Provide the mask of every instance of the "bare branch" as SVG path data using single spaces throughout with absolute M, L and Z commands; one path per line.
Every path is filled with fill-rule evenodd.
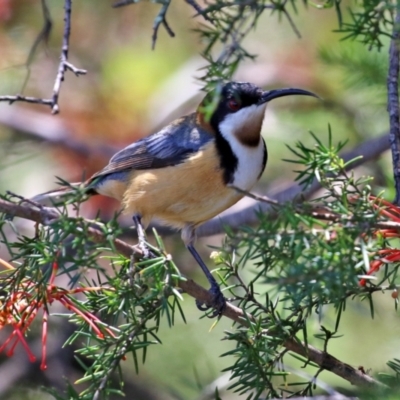
M 171 37 L 175 37 L 175 33 L 172 30 L 168 24 L 166 20 L 166 14 L 170 5 L 171 0 L 164 0 L 165 4 L 162 5 L 161 9 L 156 17 L 154 21 L 153 27 L 152 44 L 152 49 L 154 50 L 157 39 L 158 31 L 160 25 L 163 24 L 167 32 L 170 36 Z
M 64 79 L 65 71 L 69 69 L 74 72 L 77 76 L 84 74 L 86 74 L 86 70 L 78 69 L 73 66 L 68 62 L 69 42 L 70 35 L 71 29 L 71 18 L 72 0 L 65 0 L 64 9 L 65 9 L 64 24 L 64 30 L 62 48 L 58 70 L 53 89 L 52 103 L 52 113 L 56 115 L 59 111 L 58 99 L 61 87 L 61 84 Z
M 282 12 L 283 12 L 287 19 L 290 25 L 296 36 L 300 39 L 302 38 L 301 34 L 294 22 L 291 16 L 285 8 Z
M 326 352 L 321 351 L 309 345 L 306 345 L 296 339 L 289 338 L 282 344 L 285 348 L 304 357 L 317 364 L 322 368 L 332 372 L 355 385 L 373 387 L 383 386 L 382 384 L 366 374 L 339 360 Z M 44 225 L 48 225 L 58 217 L 58 213 L 53 209 L 42 207 L 36 207 L 31 204 L 15 204 L 6 200 L 0 199 L 0 212 L 31 220 Z M 208 291 L 191 280 L 179 281 L 179 287 L 185 292 L 199 301 L 206 303 L 212 303 L 212 294 Z M 241 309 L 229 303 L 227 303 L 223 313 L 224 316 L 246 327 L 249 317 L 251 320 L 251 315 L 245 315 Z M 129 258 L 133 255 L 139 259 L 143 256 L 139 246 L 132 246 L 116 238 L 113 242 L 116 251 Z M 86 221 L 90 226 L 88 233 L 90 239 L 96 242 L 104 241 L 105 236 L 100 228 L 90 221 Z M 272 335 L 274 332 L 265 332 L 265 334 Z M 77 224 L 82 223 L 78 219 Z
M 319 220 L 337 223 L 345 223 L 347 228 L 350 228 L 361 224 L 370 226 L 377 229 L 392 229 L 400 232 L 400 223 L 395 221 L 371 221 L 369 225 L 367 221 L 361 222 L 356 218 L 346 215 L 339 214 L 326 210 L 321 210 L 321 207 L 317 204 L 307 204 L 307 208 L 301 208 L 301 205 L 295 210 L 304 215 L 307 215 Z M 278 207 L 283 204 L 268 197 L 249 192 L 235 186 L 231 185 L 232 188 L 244 195 L 260 202 Z
M 393 26 L 393 33 L 390 46 L 389 55 L 389 68 L 387 80 L 388 100 L 388 109 L 390 124 L 390 133 L 389 133 L 392 155 L 393 169 L 396 195 L 394 203 L 400 205 L 400 141 L 399 118 L 398 77 L 399 79 L 399 59 L 400 13 L 398 10 L 396 16 Z
M 154 50 L 158 35 L 158 30 L 161 24 L 164 26 L 167 32 L 171 37 L 175 37 L 175 33 L 171 28 L 166 20 L 166 14 L 170 5 L 171 0 L 163 0 L 155 2 L 163 5 L 154 20 L 153 26 L 152 45 L 152 50 Z M 137 3 L 137 0 L 123 0 L 113 4 L 113 8 L 117 8 Z
M 17 101 L 40 104 L 48 105 L 52 106 L 53 104 L 53 100 L 51 99 L 46 99 L 40 98 L 30 97 L 19 95 L 9 96 L 11 95 L 3 95 L 5 96 L 0 96 L 0 101 L 3 101 L 8 102 L 11 104 Z
M 206 11 L 194 0 L 185 0 L 187 4 L 188 4 L 194 8 L 194 9 L 198 14 L 199 15 L 203 16 L 203 18 L 209 22 L 213 23 L 212 19 L 209 18 L 207 14 L 207 13 L 203 12 Z
M 65 68 L 69 70 L 75 74 L 77 76 L 83 75 L 87 73 L 87 71 L 83 69 L 79 69 L 77 68 L 72 64 L 66 61 L 64 63 Z
M 233 229 L 237 229 L 241 226 L 256 223 L 258 219 L 257 212 L 269 213 L 273 207 L 271 205 L 254 200 L 255 201 L 249 201 L 249 205 L 245 209 L 235 210 L 229 210 L 208 221 L 197 230 L 197 237 L 208 236 L 225 232 L 224 227 L 228 226 Z M 371 160 L 376 158 L 389 148 L 389 136 L 386 134 L 379 137 L 364 142 L 358 145 L 352 150 L 342 153 L 341 156 L 346 162 L 362 155 L 362 158 L 352 163 L 349 168 L 353 169 Z M 321 187 L 318 181 L 316 179 L 307 192 L 303 191 L 301 186 L 296 183 L 283 190 L 274 193 L 270 193 L 270 198 L 280 203 L 293 200 L 298 197 L 299 202 L 304 199 L 308 199 Z
M 71 14 L 72 0 L 65 0 L 64 7 L 65 11 L 64 20 L 64 27 L 63 40 L 59 66 L 58 69 L 53 88 L 53 94 L 51 99 L 38 98 L 19 95 L 9 96 L 8 95 L 0 96 L 0 101 L 5 101 L 11 103 L 18 101 L 47 105 L 51 107 L 53 114 L 57 114 L 59 111 L 58 101 L 62 82 L 64 81 L 64 77 L 66 70 L 70 70 L 77 76 L 86 74 L 86 70 L 75 68 L 68 60 L 69 42 L 71 27 Z M 42 0 L 42 5 L 45 21 L 45 25 L 35 42 L 28 58 L 28 66 L 31 61 L 32 51 L 36 51 L 37 42 L 40 41 L 51 27 L 51 22 L 48 9 L 45 0 Z

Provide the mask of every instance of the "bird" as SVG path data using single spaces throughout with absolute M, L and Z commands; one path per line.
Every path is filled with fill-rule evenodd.
M 211 301 L 207 304 L 197 302 L 197 307 L 201 310 L 213 309 L 211 317 L 220 316 L 226 306 L 226 301 L 216 280 L 194 247 L 196 229 L 202 224 L 233 205 L 245 195 L 242 191 L 250 191 L 264 172 L 268 156 L 266 145 L 261 133 L 267 103 L 276 98 L 292 95 L 318 96 L 307 90 L 295 88 L 264 90 L 252 83 L 228 81 L 221 84 L 218 91 L 210 91 L 201 102 L 195 112 L 177 119 L 158 131 L 131 144 L 116 153 L 105 167 L 82 183 L 58 189 L 35 196 L 32 200 L 41 203 L 58 202 L 72 193 L 76 185 L 83 187 L 87 195 L 102 195 L 114 198 L 121 202 L 123 212 L 132 215 L 142 249 L 146 249 L 145 229 L 153 218 L 169 226 L 181 230 L 181 237 L 186 247 L 203 271 L 210 285 Z

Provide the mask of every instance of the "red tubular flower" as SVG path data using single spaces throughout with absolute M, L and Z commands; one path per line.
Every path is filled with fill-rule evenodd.
M 48 305 L 52 304 L 54 301 L 58 301 L 75 314 L 82 318 L 92 329 L 99 339 L 104 339 L 104 334 L 102 330 L 110 336 L 115 337 L 114 333 L 109 328 L 105 327 L 101 320 L 91 313 L 78 307 L 79 303 L 73 301 L 70 296 L 80 293 L 102 290 L 104 288 L 98 287 L 82 287 L 70 290 L 58 287 L 53 284 L 58 270 L 58 263 L 55 261 L 52 266 L 52 272 L 44 294 L 41 292 L 39 296 L 37 285 L 30 281 L 22 282 L 17 292 L 12 293 L 3 305 L 0 301 L 0 330 L 6 325 L 11 325 L 13 329 L 12 333 L 0 347 L 0 353 L 6 351 L 7 356 L 12 356 L 19 341 L 26 351 L 31 362 L 36 361 L 36 358 L 31 351 L 25 339 L 25 335 L 31 324 L 36 317 L 40 309 L 43 309 L 42 326 L 42 358 L 40 368 L 43 370 L 47 369 L 46 359 L 47 355 L 47 345 L 48 323 L 49 316 L 48 309 Z M 7 351 L 6 348 L 11 345 Z
M 370 196 L 370 198 L 373 202 L 373 207 L 378 210 L 379 214 L 385 217 L 394 222 L 400 223 L 400 208 L 385 200 L 374 196 Z M 400 261 L 400 249 L 387 248 L 389 249 L 382 249 L 377 252 L 377 254 L 385 256 L 382 258 L 377 260 L 373 260 L 370 264 L 370 268 L 366 275 L 371 275 L 379 270 L 381 266 L 385 263 L 391 263 Z M 380 229 L 375 232 L 375 236 L 380 236 L 384 238 L 389 238 L 400 237 L 400 232 L 395 229 Z M 368 279 L 361 279 L 359 283 L 360 286 L 365 286 Z
M 10 325 L 13 327 L 13 331 L 6 341 L 0 347 L 0 353 L 6 350 L 7 346 L 14 341 L 10 348 L 6 352 L 7 356 L 12 356 L 19 341 L 26 351 L 31 362 L 35 362 L 36 358 L 31 351 L 25 339 L 24 335 L 27 330 L 33 321 L 37 313 L 37 309 L 34 301 L 29 303 L 23 293 L 13 294 L 3 307 L 0 318 L 0 327 L 2 328 L 6 325 Z
M 47 358 L 47 346 L 48 318 L 48 313 L 46 309 L 45 308 L 42 322 L 43 320 L 42 331 L 42 358 L 40 367 L 42 371 L 47 369 L 46 356 Z

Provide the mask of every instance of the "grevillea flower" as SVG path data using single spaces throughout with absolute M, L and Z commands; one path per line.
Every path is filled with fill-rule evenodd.
M 54 285 L 54 281 L 58 270 L 58 265 L 56 261 L 52 264 L 52 273 L 48 283 L 44 294 L 39 295 L 36 287 L 32 281 L 23 281 L 19 284 L 19 288 L 8 296 L 6 300 L 0 302 L 0 329 L 7 325 L 11 325 L 13 329 L 12 333 L 0 347 L 0 353 L 6 351 L 6 356 L 12 356 L 19 341 L 26 351 L 31 362 L 36 361 L 36 358 L 31 351 L 24 336 L 37 316 L 39 311 L 43 309 L 42 324 L 42 351 L 41 370 L 47 369 L 46 359 L 47 349 L 47 334 L 49 313 L 48 308 L 54 301 L 58 301 L 70 311 L 84 320 L 91 328 L 95 333 L 98 338 L 103 339 L 104 335 L 103 331 L 110 336 L 115 337 L 114 333 L 107 327 L 93 314 L 81 308 L 80 304 L 72 296 L 78 293 L 103 290 L 99 287 L 84 287 L 68 290 Z M 3 260 L 0 260 L 0 264 L 9 269 L 15 270 L 12 266 Z
M 366 275 L 371 275 L 379 270 L 383 264 L 388 263 L 400 262 L 400 250 L 394 248 L 380 249 L 376 254 L 382 258 L 371 261 L 369 270 Z M 400 223 L 400 208 L 385 200 L 371 195 L 370 198 L 373 202 L 373 206 L 381 216 L 385 217 L 394 222 Z M 393 229 L 389 228 L 387 229 L 379 229 L 375 231 L 375 235 L 386 238 L 400 237 L 400 233 L 398 229 Z M 366 285 L 367 279 L 361 279 L 359 283 L 361 287 Z
M 13 327 L 13 331 L 6 341 L 0 346 L 0 353 L 6 350 L 7 346 L 11 345 L 6 352 L 7 356 L 12 356 L 16 346 L 20 341 L 26 351 L 31 362 L 36 361 L 36 358 L 31 351 L 25 339 L 24 335 L 37 314 L 37 310 L 34 304 L 30 304 L 22 293 L 12 294 L 10 299 L 4 304 L 0 304 L 2 309 L 0 313 L 0 329 L 6 325 L 10 325 Z

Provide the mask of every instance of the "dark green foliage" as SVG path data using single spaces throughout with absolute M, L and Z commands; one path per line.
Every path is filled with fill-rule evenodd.
M 336 13 L 339 27 L 337 32 L 344 34 L 343 39 L 352 39 L 362 42 L 369 50 L 374 49 L 380 50 L 384 44 L 385 38 L 391 38 L 393 26 L 393 16 L 396 9 L 396 4 L 389 1 L 365 0 L 358 4 L 353 6 L 343 15 L 341 0 L 329 0 L 317 5 L 312 2 L 291 0 L 262 0 L 238 1 L 214 0 L 203 8 L 193 0 L 185 0 L 196 11 L 196 15 L 199 19 L 203 18 L 207 23 L 195 29 L 204 45 L 202 54 L 207 63 L 202 77 L 206 90 L 212 89 L 222 81 L 231 80 L 240 63 L 245 59 L 256 59 L 256 54 L 250 54 L 243 45 L 243 41 L 251 31 L 255 29 L 260 18 L 265 12 L 280 20 L 285 19 L 291 27 L 294 35 L 302 36 L 294 22 L 293 15 L 297 13 L 298 7 L 310 5 L 322 9 L 334 8 Z M 154 22 L 157 27 L 165 20 L 165 16 L 170 3 L 162 0 L 155 2 L 163 5 Z M 117 5 L 127 5 L 139 2 L 130 0 L 117 3 Z M 170 27 L 166 25 L 166 29 L 170 34 Z
M 321 340 L 321 349 L 325 351 L 330 340 L 340 340 L 341 317 L 349 301 L 366 300 L 374 317 L 374 292 L 397 288 L 398 263 L 389 264 L 379 272 L 378 278 L 365 276 L 373 256 L 379 249 L 395 247 L 396 243 L 377 234 L 376 224 L 383 219 L 372 198 L 368 177 L 355 178 L 347 172 L 352 163 L 345 163 L 338 155 L 344 144 L 334 145 L 330 129 L 327 145 L 314 134 L 315 147 L 307 147 L 298 142 L 292 149 L 293 157 L 290 161 L 299 167 L 298 179 L 307 188 L 317 180 L 324 190 L 320 196 L 309 203 L 294 202 L 275 206 L 275 210 L 267 215 L 259 214 L 259 224 L 254 228 L 246 227 L 235 233 L 230 232 L 218 254 L 214 256 L 227 296 L 233 296 L 246 315 L 244 325 L 234 325 L 224 338 L 234 343 L 234 348 L 222 356 L 234 356 L 234 362 L 225 370 L 231 373 L 231 389 L 244 395 L 247 399 L 278 398 L 283 395 L 313 395 L 315 388 L 314 380 L 322 370 L 308 359 L 288 351 L 286 340 L 302 341 L 306 346 L 314 337 Z M 70 311 L 67 315 L 77 328 L 66 344 L 78 343 L 81 349 L 76 352 L 77 360 L 86 373 L 78 382 L 87 386 L 80 394 L 70 387 L 65 399 L 105 399 L 112 393 L 123 393 L 122 360 L 131 354 L 137 373 L 151 347 L 162 344 L 158 329 L 163 318 L 172 327 L 176 318 L 183 318 L 177 284 L 182 277 L 170 256 L 165 253 L 161 240 L 156 233 L 157 247 L 151 246 L 153 257 L 139 262 L 115 255 L 113 240 L 120 233 L 115 219 L 106 225 L 69 217 L 63 205 L 59 217 L 47 227 L 39 225 L 33 237 L 19 235 L 15 241 L 10 243 L 4 230 L 11 222 L 4 216 L 1 222 L 2 241 L 19 267 L 2 274 L 2 305 L 9 304 L 15 293 L 29 292 L 31 302 L 36 302 L 44 309 L 53 302 L 68 298 Z M 310 366 L 316 366 L 315 373 L 308 378 L 299 378 L 287 365 L 292 356 Z M 54 272 L 69 275 L 71 289 L 65 292 L 52 285 Z M 94 244 L 90 239 L 90 229 L 95 226 L 104 233 L 104 242 Z M 325 323 L 322 317 L 324 308 L 332 306 L 336 314 L 334 322 Z M 389 379 L 390 385 L 397 386 L 398 364 L 396 359 L 388 365 L 397 373 Z M 315 331 L 309 321 L 319 320 L 319 330 Z M 75 200 L 80 200 L 84 194 L 77 188 Z M 252 274 L 245 279 L 241 276 L 244 268 Z M 360 278 L 369 278 L 365 286 L 360 286 Z M 84 298 L 74 296 L 76 287 Z M 97 327 L 98 333 L 88 321 L 88 316 Z M 104 252 L 112 253 L 103 262 Z
M 315 148 L 307 148 L 299 142 L 293 150 L 297 159 L 291 160 L 304 167 L 298 176 L 305 186 L 312 184 L 313 179 L 317 178 L 325 190 L 319 198 L 308 204 L 287 204 L 277 207 L 273 215 L 260 215 L 260 224 L 255 228 L 244 228 L 241 232 L 229 235 L 217 259 L 220 263 L 219 272 L 225 282 L 230 283 L 226 290 L 239 301 L 238 305 L 257 320 L 248 320 L 249 328 L 238 328 L 227 334 L 226 339 L 236 341 L 236 349 L 224 355 L 234 355 L 237 361 L 228 369 L 236 380 L 231 387 L 242 393 L 247 393 L 249 399 L 280 397 L 287 376 L 291 375 L 291 383 L 284 393 L 294 395 L 313 395 L 313 381 L 298 380 L 293 383 L 293 375 L 283 367 L 290 354 L 285 349 L 285 342 L 289 337 L 309 343 L 311 334 L 322 341 L 322 348 L 326 349 L 329 341 L 340 338 L 341 316 L 349 301 L 366 300 L 370 308 L 370 316 L 374 316 L 374 292 L 396 287 L 396 281 L 389 277 L 398 273 L 399 263 L 390 264 L 375 285 L 373 280 L 364 287 L 360 285 L 360 279 L 369 269 L 370 256 L 380 249 L 390 245 L 390 241 L 377 237 L 375 225 L 379 217 L 371 199 L 367 178 L 356 179 L 346 173 L 347 166 L 337 154 L 344 144 L 333 146 L 330 134 L 327 147 L 316 136 Z M 320 334 L 308 330 L 309 321 L 314 321 L 329 304 L 336 310 L 336 318 L 332 327 L 328 328 L 320 322 Z M 242 277 L 242 268 L 252 269 L 253 278 L 246 282 Z M 322 370 L 317 368 L 315 376 Z M 318 208 L 320 212 L 312 212 Z
M 225 293 L 229 294 L 245 312 L 246 319 L 242 325 L 235 324 L 224 338 L 234 344 L 234 349 L 222 355 L 235 358 L 227 369 L 231 374 L 231 390 L 241 393 L 248 399 L 258 399 L 313 395 L 315 388 L 315 379 L 323 369 L 305 357 L 289 352 L 285 344 L 289 339 L 306 345 L 315 338 L 319 340 L 321 350 L 326 351 L 331 340 L 340 340 L 341 318 L 349 302 L 360 300 L 368 304 L 371 317 L 374 317 L 374 292 L 397 289 L 399 262 L 385 263 L 375 277 L 366 275 L 379 250 L 395 248 L 398 243 L 379 234 L 378 223 L 386 220 L 374 206 L 369 177 L 356 178 L 349 170 L 352 162 L 346 163 L 337 155 L 345 144 L 335 145 L 329 128 L 328 145 L 314 134 L 315 146 L 310 148 L 299 142 L 291 148 L 297 171 L 297 181 L 303 185 L 305 191 L 317 183 L 323 188 L 320 196 L 307 204 L 300 199 L 292 203 L 279 205 L 269 215 L 259 215 L 259 225 L 229 233 L 215 260 Z M 164 318 L 172 328 L 176 318 L 184 318 L 180 305 L 179 280 L 183 279 L 171 258 L 164 250 L 161 240 L 156 234 L 157 246 L 150 248 L 155 257 L 140 262 L 117 255 L 113 241 L 120 234 L 116 219 L 104 225 L 79 218 L 79 204 L 86 196 L 78 187 L 68 203 L 77 204 L 76 218 L 69 217 L 64 203 L 59 207 L 60 217 L 47 226 L 38 225 L 33 235 L 23 236 L 5 214 L 0 219 L 1 242 L 9 251 L 14 269 L 5 271 L 1 276 L 1 312 L 10 313 L 6 305 L 13 302 L 15 294 L 27 293 L 31 302 L 40 304 L 42 310 L 61 298 L 68 298 L 71 308 L 66 315 L 77 329 L 66 343 L 81 346 L 75 355 L 85 374 L 78 382 L 87 384 L 81 393 L 69 383 L 64 394 L 49 391 L 58 399 L 105 399 L 112 394 L 123 394 L 122 360 L 131 355 L 137 372 L 152 347 L 161 344 L 159 333 L 160 322 Z M 203 55 L 207 62 L 202 79 L 206 88 L 218 86 L 222 80 L 230 80 L 242 60 L 256 58 L 243 47 L 243 40 L 256 26 L 260 17 L 265 11 L 288 21 L 295 35 L 299 33 L 290 15 L 300 6 L 307 5 L 307 1 L 233 1 L 215 0 L 203 9 L 193 1 L 186 0 L 208 24 L 199 26 L 197 33 L 204 44 Z M 350 22 L 344 17 L 340 0 L 328 0 L 320 8 L 335 8 L 341 33 L 347 38 L 359 40 L 370 48 L 380 49 L 392 30 L 394 5 L 386 1 L 365 1 L 352 11 Z M 379 85 L 385 67 L 366 56 L 360 61 L 344 54 L 338 56 L 325 50 L 324 59 L 348 67 L 350 59 L 354 68 L 367 70 L 368 79 Z M 396 358 L 387 364 L 393 372 L 382 378 L 394 390 L 399 387 L 400 361 Z M 292 357 L 304 364 L 315 368 L 311 376 L 305 377 L 287 367 Z M 170 1 L 155 1 L 162 6 L 155 23 L 153 43 L 160 23 L 170 32 L 165 19 Z M 70 290 L 60 291 L 52 286 L 55 272 L 69 277 Z M 90 241 L 90 230 L 94 224 L 106 237 L 101 244 Z M 335 311 L 334 321 L 323 322 L 323 311 L 329 307 Z M 84 315 L 92 315 L 101 334 L 96 333 Z M 251 271 L 251 277 L 243 278 L 243 268 Z M 8 238 L 9 227 L 17 235 L 15 239 Z M 75 297 L 77 286 L 84 297 Z M 121 5 L 138 2 L 128 0 L 117 4 Z M 215 398 L 220 399 L 222 395 L 216 389 Z M 360 285 L 360 279 L 366 279 L 365 287 Z M 16 311 L 16 322 L 23 316 Z M 310 323 L 318 321 L 318 330 Z M 395 308 L 399 301 L 394 297 Z
M 34 237 L 18 236 L 16 242 L 9 242 L 6 235 L 2 234 L 3 241 L 18 266 L 14 271 L 5 270 L 1 279 L 2 294 L 1 301 L 3 307 L 12 301 L 16 293 L 24 294 L 39 309 L 47 306 L 65 296 L 71 301 L 71 313 L 66 314 L 76 326 L 75 332 L 67 341 L 66 346 L 76 342 L 81 344 L 82 348 L 77 353 L 77 360 L 86 373 L 76 384 L 86 383 L 86 388 L 80 394 L 70 387 L 67 399 L 80 399 L 107 398 L 109 393 L 122 393 L 122 378 L 119 363 L 131 354 L 138 372 L 141 363 L 145 361 L 148 347 L 162 342 L 158 337 L 158 330 L 161 319 L 165 319 L 171 327 L 176 318 L 184 318 L 178 299 L 182 298 L 176 287 L 177 282 L 182 278 L 171 257 L 164 252 L 161 240 L 158 236 L 158 247 L 151 247 L 154 259 L 136 262 L 117 255 L 107 257 L 108 268 L 99 265 L 105 252 L 114 253 L 113 240 L 120 232 L 115 220 L 105 225 L 76 218 L 69 218 L 64 207 L 60 207 L 60 218 L 53 222 L 50 227 L 39 226 Z M 52 275 L 57 271 L 59 276 L 65 274 L 69 277 L 71 292 L 53 286 Z M 104 243 L 91 243 L 89 230 L 94 225 L 104 233 Z M 96 314 L 97 325 L 102 334 L 101 338 L 81 315 L 90 316 Z M 109 385 L 116 369 L 119 373 L 121 387 L 117 389 Z M 2 233 L 9 223 L 3 216 L 0 225 Z M 75 288 L 85 295 L 84 299 L 73 296 Z M 15 308 L 19 304 L 15 300 Z

